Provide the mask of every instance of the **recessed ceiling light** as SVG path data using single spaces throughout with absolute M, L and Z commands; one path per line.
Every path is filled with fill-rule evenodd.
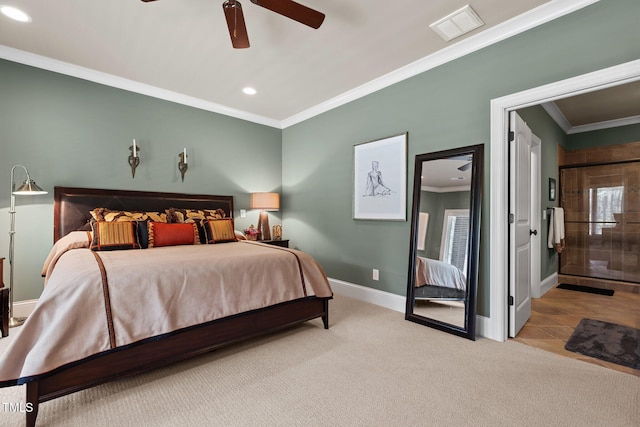
M 31 17 L 23 11 L 12 6 L 2 5 L 0 8 L 0 12 L 6 16 L 14 20 L 21 22 L 31 22 Z
M 242 90 L 245 94 L 250 95 L 255 95 L 257 92 L 254 88 L 250 87 L 246 87 Z

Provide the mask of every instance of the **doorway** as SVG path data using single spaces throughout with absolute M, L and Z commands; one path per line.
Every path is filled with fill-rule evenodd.
M 640 59 L 616 66 L 498 98 L 492 100 L 490 108 L 491 120 L 491 139 L 490 156 L 492 168 L 490 179 L 490 250 L 491 254 L 489 275 L 491 284 L 490 301 L 490 317 L 482 325 L 481 335 L 499 341 L 506 341 L 508 334 L 508 291 L 509 281 L 508 266 L 505 260 L 509 259 L 508 220 L 508 182 L 509 177 L 508 158 L 508 115 L 511 111 L 555 100 L 640 80 Z

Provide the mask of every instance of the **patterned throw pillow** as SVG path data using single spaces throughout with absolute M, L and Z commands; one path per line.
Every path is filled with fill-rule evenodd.
M 113 222 L 128 221 L 147 221 L 160 222 L 167 223 L 167 213 L 140 211 L 127 211 L 113 210 L 106 208 L 96 208 L 89 212 L 95 221 L 101 221 Z
M 209 220 L 204 222 L 204 227 L 207 237 L 207 243 L 212 244 L 217 243 L 237 241 L 236 235 L 235 233 L 233 219 L 220 219 L 216 220 Z
M 201 222 L 205 220 L 211 220 L 226 218 L 226 213 L 221 209 L 209 210 L 211 209 L 191 209 L 171 208 L 166 210 L 166 212 L 169 222 L 174 223 L 192 223 Z
M 176 224 L 172 224 L 157 222 L 148 222 L 148 248 L 167 246 L 188 245 L 200 244 L 200 238 L 198 229 L 195 223 Z
M 93 221 L 92 228 L 93 238 L 89 249 L 96 251 L 134 249 L 139 249 L 140 247 L 137 237 L 137 222 L 133 221 L 119 222 Z

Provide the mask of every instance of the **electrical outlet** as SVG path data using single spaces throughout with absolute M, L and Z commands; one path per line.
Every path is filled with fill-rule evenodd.
M 373 269 L 372 274 L 372 279 L 376 281 L 380 280 L 379 279 L 379 270 L 377 269 Z
M 242 218 L 246 218 L 246 210 L 244 209 L 240 209 L 240 217 Z

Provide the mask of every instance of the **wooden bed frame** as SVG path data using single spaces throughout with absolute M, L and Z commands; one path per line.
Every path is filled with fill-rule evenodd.
M 101 384 L 146 371 L 207 352 L 227 344 L 275 331 L 299 323 L 320 317 L 328 330 L 328 298 L 307 297 L 228 317 L 187 328 L 122 347 L 61 367 L 26 384 L 26 401 L 32 405 L 33 411 L 26 413 L 26 426 L 35 426 L 40 403 Z M 223 209 L 230 218 L 233 214 L 233 200 L 231 196 L 211 196 L 165 193 L 56 187 L 54 197 L 54 240 L 58 239 L 69 232 L 85 226 L 90 217 L 89 210 L 98 207 L 127 210 L 162 210 L 169 207 L 190 208 Z

